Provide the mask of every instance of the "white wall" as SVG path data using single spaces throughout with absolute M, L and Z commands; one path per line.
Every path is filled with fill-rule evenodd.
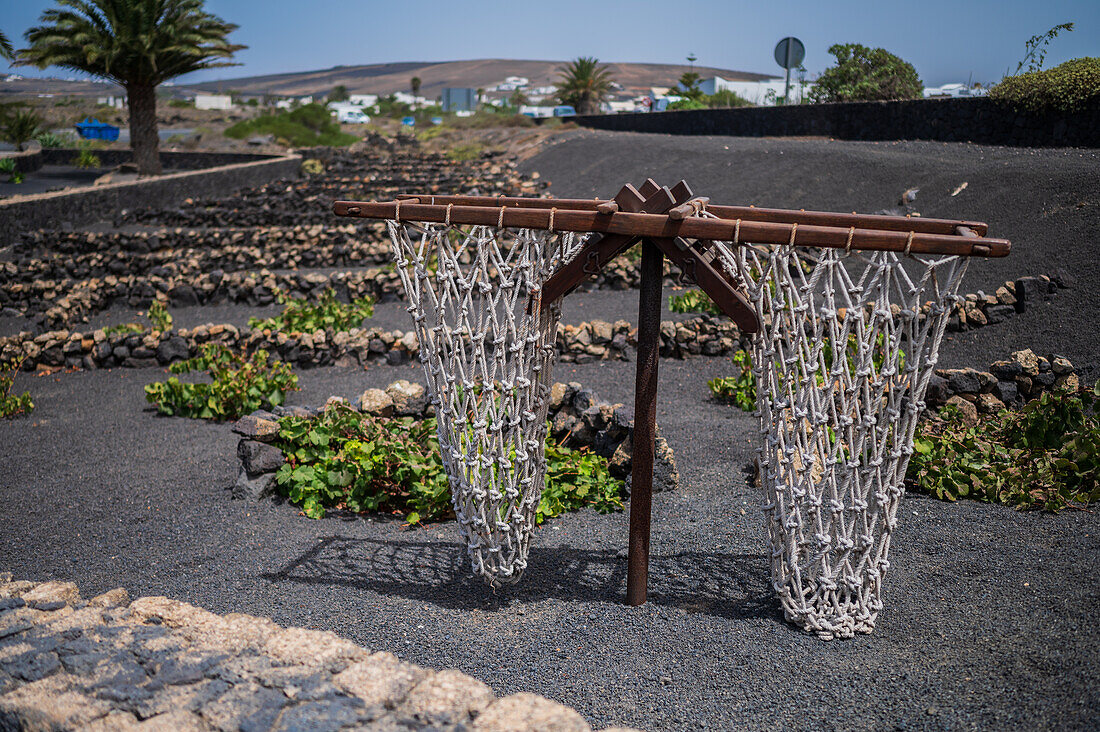
M 201 110 L 231 110 L 233 107 L 231 96 L 225 95 L 197 94 L 195 98 L 195 108 Z

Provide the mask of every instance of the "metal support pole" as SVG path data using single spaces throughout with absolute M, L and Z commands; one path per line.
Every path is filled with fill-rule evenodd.
M 642 247 L 637 356 L 637 367 L 632 462 L 627 593 L 627 603 L 635 607 L 646 602 L 650 533 L 650 526 L 660 339 L 660 325 L 663 276 L 663 252 L 647 238 L 640 243 Z

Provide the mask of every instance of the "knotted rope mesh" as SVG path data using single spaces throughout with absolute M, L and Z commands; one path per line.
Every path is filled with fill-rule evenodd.
M 559 302 L 540 307 L 540 289 L 551 272 L 574 255 L 584 238 L 575 234 L 481 226 L 465 227 L 392 221 L 388 223 L 394 260 L 406 293 L 420 343 L 420 355 L 437 419 L 440 451 L 450 484 L 452 502 L 474 571 L 493 586 L 516 582 L 526 567 L 530 538 L 545 479 L 546 423 L 557 327 L 560 316 Z
M 772 584 L 788 620 L 826 639 L 871 632 L 882 605 L 881 592 L 906 469 L 913 450 L 914 432 L 948 318 L 966 267 L 965 257 L 909 257 L 891 252 L 860 253 L 831 248 L 819 254 L 798 246 L 729 246 L 723 243 L 718 246 L 722 265 L 740 281 L 761 322 L 752 350 L 761 438 L 758 457 L 770 543 Z

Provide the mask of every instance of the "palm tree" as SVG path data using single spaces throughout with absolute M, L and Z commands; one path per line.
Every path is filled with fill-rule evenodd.
M 573 106 L 578 114 L 591 114 L 599 112 L 600 104 L 606 97 L 612 83 L 609 71 L 606 66 L 600 66 L 597 58 L 580 57 L 558 70 L 560 79 L 557 85 L 557 95 L 561 103 Z
M 14 49 L 8 37 L 0 30 L 0 57 L 9 60 L 14 60 Z
M 412 93 L 414 97 L 418 95 L 421 87 L 422 82 L 419 76 L 415 76 L 410 79 L 410 85 Z
M 139 173 L 160 174 L 156 110 L 156 87 L 166 80 L 198 70 L 232 65 L 227 59 L 246 46 L 228 43 L 226 37 L 238 27 L 204 11 L 203 0 L 57 0 L 59 7 L 44 11 L 40 20 L 42 25 L 29 29 L 25 35 L 30 47 L 18 51 L 17 63 L 42 67 L 57 66 L 83 72 L 115 82 L 125 88 L 128 97 L 132 151 Z

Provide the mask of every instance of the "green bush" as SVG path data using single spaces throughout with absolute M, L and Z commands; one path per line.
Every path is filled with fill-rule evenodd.
M 166 307 L 160 300 L 155 300 L 151 303 L 147 312 L 147 316 L 152 324 L 154 330 L 162 331 L 167 331 L 171 329 L 173 324 L 173 318 L 168 312 Z
M 990 98 L 1015 110 L 1033 113 L 1043 113 L 1052 111 L 1071 112 L 1082 109 L 1091 103 L 1100 102 L 1100 57 L 1073 59 L 1051 69 L 1034 71 L 1005 78 L 990 90 Z
M 732 359 L 735 365 L 739 367 L 739 373 L 733 376 L 723 377 L 717 377 L 708 381 L 708 386 L 714 395 L 721 400 L 734 404 L 744 411 L 751 412 L 756 409 L 756 387 L 755 376 L 752 370 L 752 362 L 751 355 L 745 351 L 736 351 Z
M 284 306 L 282 314 L 266 319 L 249 318 L 248 324 L 250 329 L 279 331 L 289 333 L 312 333 L 319 330 L 345 331 L 362 325 L 363 320 L 373 315 L 373 298 L 366 296 L 355 300 L 349 304 L 340 302 L 332 288 L 326 288 L 316 305 L 305 298 L 290 298 L 281 293 L 276 293 L 277 301 Z
M 715 94 L 707 96 L 704 100 L 709 108 L 731 108 L 753 106 L 751 102 L 730 90 L 719 90 Z
M 101 161 L 98 155 L 95 154 L 90 147 L 82 145 L 78 151 L 77 155 L 72 158 L 71 165 L 78 168 L 83 169 L 97 168 L 101 166 Z
M 936 419 L 921 423 L 914 441 L 914 452 L 906 472 L 910 488 L 951 502 L 963 497 L 1022 508 L 1053 511 L 1067 507 L 1084 507 L 1100 499 L 1100 421 L 1095 410 L 1100 404 L 1100 382 L 1089 392 L 1047 392 L 1018 410 L 1006 410 L 973 426 L 967 425 L 954 407 L 945 407 Z
M 28 414 L 35 408 L 28 390 L 21 395 L 12 393 L 15 376 L 22 362 L 13 362 L 15 363 L 0 364 L 0 417 L 10 419 L 22 414 Z
M 481 157 L 484 149 L 482 145 L 478 143 L 467 143 L 454 146 L 448 150 L 448 156 L 453 160 L 462 162 L 475 160 Z
M 670 295 L 668 300 L 669 308 L 672 312 L 685 313 L 696 312 L 720 315 L 721 311 L 709 296 L 701 290 L 692 289 L 677 295 Z
M 0 173 L 6 173 L 9 177 L 9 182 L 16 184 L 20 184 L 24 182 L 26 174 L 16 169 L 16 164 L 13 158 L 8 157 L 0 159 Z
M 314 103 L 302 106 L 292 110 L 276 114 L 264 114 L 255 118 L 239 122 L 225 130 L 225 136 L 236 139 L 243 139 L 256 135 L 271 134 L 295 147 L 328 146 L 346 146 L 358 141 L 358 137 L 342 132 L 338 123 L 326 106 Z
M 279 420 L 280 430 L 274 443 L 288 458 L 277 474 L 277 486 L 311 518 L 323 518 L 326 508 L 345 508 L 352 511 L 401 511 L 410 524 L 447 518 L 451 513 L 448 482 L 438 449 L 435 420 L 389 419 L 364 415 L 345 405 L 333 404 L 315 419 L 288 417 Z M 606 460 L 583 450 L 572 450 L 547 443 L 547 480 L 535 518 L 539 523 L 562 512 L 591 507 L 603 513 L 622 509 L 622 483 L 609 476 Z
M 668 105 L 667 109 L 670 111 L 683 110 L 695 110 L 708 108 L 708 105 L 702 101 L 688 98 L 684 98 L 672 103 Z
M 809 96 L 812 102 L 840 102 L 917 99 L 922 97 L 923 85 L 914 67 L 909 63 L 881 48 L 871 49 L 860 44 L 834 44 L 827 51 L 836 57 L 836 65 L 826 69 L 814 84 Z
M 166 382 L 156 382 L 145 387 L 147 401 L 157 406 L 159 413 L 219 421 L 235 419 L 263 407 L 277 406 L 284 402 L 286 394 L 297 389 L 297 378 L 288 364 L 277 361 L 269 364 L 269 353 L 258 349 L 250 358 L 231 351 L 221 344 L 205 344 L 199 357 L 174 363 L 168 368 L 172 373 L 181 374 L 205 370 L 211 379 L 210 383 L 183 383 L 173 376 Z
M 34 110 L 15 107 L 14 111 L 5 113 L 0 119 L 0 134 L 3 140 L 14 144 L 17 151 L 22 151 L 24 144 L 34 139 L 44 131 L 42 127 L 43 120 Z
M 60 148 L 69 147 L 75 144 L 75 136 L 68 132 L 59 134 L 51 131 L 44 131 L 34 138 L 44 148 Z

